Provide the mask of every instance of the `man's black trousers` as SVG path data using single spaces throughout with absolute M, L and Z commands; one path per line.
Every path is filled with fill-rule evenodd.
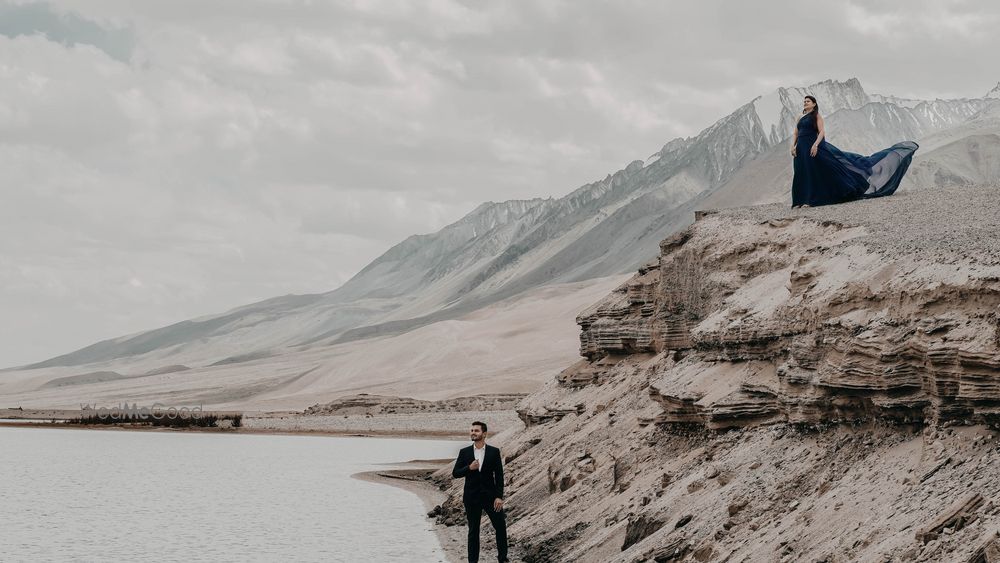
M 480 548 L 480 527 L 482 512 L 485 511 L 495 530 L 499 561 L 507 561 L 507 546 L 506 514 L 503 510 L 495 511 L 493 507 L 493 499 L 481 501 L 473 501 L 464 503 L 468 522 L 468 559 L 470 563 L 478 563 Z

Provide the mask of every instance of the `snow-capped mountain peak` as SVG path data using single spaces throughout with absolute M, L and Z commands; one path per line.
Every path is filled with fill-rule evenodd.
M 856 77 L 843 81 L 829 79 L 804 87 L 781 87 L 770 93 L 756 98 L 752 102 L 754 111 L 759 119 L 764 134 L 770 144 L 774 144 L 788 137 L 801 113 L 802 100 L 807 94 L 815 97 L 824 115 L 843 109 L 857 109 L 870 102 L 870 98 Z

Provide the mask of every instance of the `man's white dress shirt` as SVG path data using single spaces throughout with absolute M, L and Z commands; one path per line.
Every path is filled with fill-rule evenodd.
M 485 456 L 485 445 L 481 448 L 477 448 L 474 444 L 473 451 L 474 455 L 474 459 L 479 462 L 479 467 L 481 471 Z

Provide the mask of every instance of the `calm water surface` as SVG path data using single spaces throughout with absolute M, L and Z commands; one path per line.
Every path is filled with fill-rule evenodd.
M 274 435 L 252 435 L 72 430 L 53 428 L 0 428 L 0 559 L 5 561 L 44 560 L 331 561 L 343 562 L 446 561 L 417 496 L 390 486 L 354 480 L 349 475 L 405 460 L 454 457 L 465 442 Z

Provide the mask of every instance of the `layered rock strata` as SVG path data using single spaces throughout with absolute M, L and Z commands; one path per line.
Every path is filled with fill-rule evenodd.
M 879 418 L 902 421 L 991 420 L 1000 412 L 1000 272 L 995 255 L 956 252 L 948 258 L 919 249 L 888 254 L 864 244 L 871 233 L 865 225 L 822 219 L 821 215 L 759 219 L 732 212 L 705 215 L 691 228 L 662 243 L 659 260 L 642 268 L 635 277 L 580 315 L 581 353 L 588 362 L 569 368 L 558 380 L 570 386 L 602 381 L 602 359 L 642 353 L 669 354 L 671 360 L 659 363 L 648 392 L 663 408 L 653 422 L 697 424 L 715 429 L 776 422 L 819 423 Z
M 1000 189 L 987 187 L 900 194 L 883 199 L 792 212 L 785 205 L 701 213 L 694 226 L 662 243 L 660 256 L 606 298 L 579 315 L 581 359 L 517 406 L 526 428 L 503 444 L 508 480 L 507 509 L 516 557 L 528 562 L 769 561 L 983 561 L 997 551 L 1000 522 L 1000 434 L 995 429 L 1000 379 Z M 443 486 L 451 482 L 449 468 L 438 475 Z

